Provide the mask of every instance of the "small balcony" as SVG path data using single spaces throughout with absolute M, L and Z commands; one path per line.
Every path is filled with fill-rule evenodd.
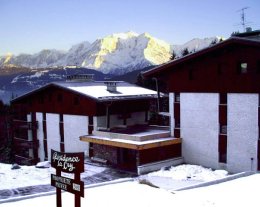
M 145 125 L 134 125 L 136 126 L 122 127 L 116 127 L 108 131 L 100 129 L 92 132 L 93 135 L 96 136 L 105 137 L 111 139 L 120 139 L 143 142 L 144 141 L 153 140 L 163 138 L 170 137 L 170 132 L 168 127 L 153 126 Z
M 124 128 L 116 127 L 107 131 L 105 129 L 101 129 L 93 131 L 91 135 L 82 135 L 79 140 L 91 143 L 111 146 L 124 148 L 138 150 L 143 150 L 155 148 L 165 146 L 173 145 L 182 143 L 180 138 L 174 138 L 170 136 L 170 132 L 168 127 L 153 126 L 145 125 L 137 125 Z
M 33 122 L 29 122 L 27 121 L 14 119 L 13 122 L 15 128 L 27 129 L 29 130 L 38 129 L 38 123 L 37 121 Z
M 21 138 L 14 137 L 14 144 L 15 148 L 30 149 L 38 149 L 39 145 L 39 140 L 36 141 L 38 142 L 33 141 L 29 141 Z

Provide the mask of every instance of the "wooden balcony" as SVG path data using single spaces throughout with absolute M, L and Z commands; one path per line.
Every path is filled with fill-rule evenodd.
M 27 121 L 14 119 L 13 122 L 15 128 L 22 128 L 30 130 L 37 129 L 38 129 L 38 123 L 37 121 L 33 122 L 29 122 Z
M 35 165 L 38 161 L 39 163 L 39 159 L 38 158 L 36 159 L 26 157 L 18 155 L 15 155 L 15 162 L 20 164 L 23 165 Z
M 39 141 L 38 139 L 36 143 L 35 141 L 30 141 L 23 139 L 15 137 L 14 138 L 14 144 L 15 148 L 19 148 L 32 149 L 38 149 L 39 145 Z

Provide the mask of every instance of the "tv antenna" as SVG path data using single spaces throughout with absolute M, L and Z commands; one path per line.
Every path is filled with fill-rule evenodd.
M 247 27 L 250 22 L 248 22 L 246 21 L 246 17 L 245 10 L 250 8 L 248 7 L 244 7 L 239 10 L 237 11 L 240 12 L 241 18 L 240 26 L 241 24 L 245 33 L 246 31 L 246 25 Z

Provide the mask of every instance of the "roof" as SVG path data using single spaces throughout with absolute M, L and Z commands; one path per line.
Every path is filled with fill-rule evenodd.
M 93 135 L 86 135 L 84 136 L 80 136 L 80 140 L 86 142 L 92 143 L 105 145 L 123 148 L 138 150 L 143 150 L 160 147 L 171 145 L 179 144 L 182 143 L 182 139 L 180 138 L 175 138 L 171 137 L 154 139 L 153 140 L 141 141 L 137 141 L 121 139 L 113 138 L 102 137 Z
M 143 73 L 144 76 L 146 77 L 159 75 L 159 73 L 167 69 L 169 69 L 175 66 L 185 62 L 189 60 L 193 60 L 194 59 L 202 56 L 206 54 L 223 48 L 234 44 L 245 45 L 255 46 L 260 47 L 260 42 L 258 39 L 248 38 L 235 37 L 231 37 L 231 38 L 204 49 L 198 51 L 190 54 L 178 59 L 170 61 L 164 64 L 158 66 L 154 68 Z
M 116 84 L 116 90 L 115 92 L 111 92 L 107 90 L 107 86 L 105 83 L 107 82 L 99 81 L 90 81 L 88 82 L 56 82 L 50 83 L 40 88 L 34 90 L 28 93 L 22 95 L 11 101 L 14 102 L 36 93 L 50 87 L 56 87 L 70 91 L 81 95 L 86 96 L 99 101 L 123 100 L 134 99 L 139 99 L 156 98 L 157 96 L 157 92 L 152 90 L 141 87 L 136 85 L 121 81 L 117 81 Z

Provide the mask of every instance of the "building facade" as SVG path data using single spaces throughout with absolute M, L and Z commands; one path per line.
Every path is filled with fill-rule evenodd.
M 21 163 L 28 164 L 33 164 L 39 161 L 50 160 L 51 153 L 51 149 L 63 152 L 85 152 L 86 157 L 93 161 L 103 162 L 120 168 L 137 172 L 140 165 L 170 159 L 181 156 L 181 141 L 170 137 L 168 128 L 162 127 L 148 127 L 150 102 L 157 100 L 157 92 L 124 82 L 98 82 L 90 80 L 86 81 L 83 80 L 77 81 L 70 79 L 70 81 L 52 83 L 15 99 L 12 101 L 12 105 L 16 108 L 17 114 L 24 118 L 15 119 L 14 141 L 16 150 L 16 160 Z
M 175 60 L 144 73 L 146 77 L 155 77 L 167 84 L 167 91 L 169 94 L 169 100 L 171 120 L 171 136 L 182 138 L 182 155 L 185 163 L 197 164 L 217 169 L 222 168 L 226 169 L 231 172 L 252 171 L 260 170 L 259 132 L 260 120 L 259 104 L 260 84 L 260 44 L 259 40 L 234 37 L 227 40 L 200 51 L 188 55 L 182 58 Z

